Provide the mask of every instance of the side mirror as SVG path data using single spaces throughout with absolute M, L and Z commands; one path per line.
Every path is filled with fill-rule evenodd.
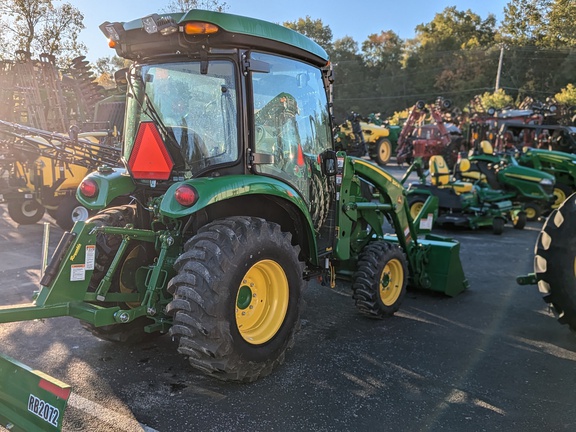
M 320 154 L 320 158 L 321 168 L 322 174 L 328 177 L 334 176 L 337 174 L 338 164 L 337 156 L 335 150 L 327 150 Z

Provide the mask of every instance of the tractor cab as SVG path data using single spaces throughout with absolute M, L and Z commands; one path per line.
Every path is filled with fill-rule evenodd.
M 333 148 L 329 96 L 331 89 L 331 69 L 324 50 L 304 36 L 289 29 L 259 20 L 200 10 L 192 10 L 186 13 L 159 16 L 155 14 L 127 23 L 104 23 L 101 27 L 120 57 L 135 60 L 127 74 L 127 96 L 123 151 L 123 159 L 131 179 L 150 198 L 162 196 L 174 183 L 201 178 L 225 178 L 229 176 L 267 176 L 289 185 L 296 191 L 294 199 L 301 199 L 312 212 L 313 228 L 321 234 L 315 253 L 328 254 L 333 245 L 333 219 L 326 225 L 333 201 L 321 198 L 334 193 L 334 178 L 322 174 L 321 155 Z M 197 192 L 181 193 L 185 204 L 198 201 Z M 258 194 L 255 188 L 234 192 L 237 196 Z M 95 208 L 105 205 L 93 196 L 92 203 Z M 230 209 L 219 209 L 223 214 L 235 212 Z

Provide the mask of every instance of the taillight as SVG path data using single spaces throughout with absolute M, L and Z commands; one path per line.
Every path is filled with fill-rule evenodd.
M 95 180 L 91 179 L 84 179 L 79 186 L 80 193 L 84 196 L 88 198 L 92 198 L 98 195 L 98 185 Z
M 128 161 L 128 167 L 134 179 L 165 180 L 169 179 L 174 164 L 167 150 L 156 126 L 153 122 L 142 122 L 139 127 L 131 154 Z
M 181 206 L 189 207 L 196 203 L 197 199 L 198 199 L 198 195 L 195 189 L 189 185 L 186 184 L 179 186 L 176 190 L 174 194 L 175 199 Z

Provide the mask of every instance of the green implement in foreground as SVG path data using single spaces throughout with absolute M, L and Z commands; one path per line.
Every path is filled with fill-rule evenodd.
M 47 432 L 61 430 L 64 412 L 71 392 L 70 386 L 44 374 L 28 367 L 7 356 L 0 354 L 0 424 L 10 431 L 35 432 Z

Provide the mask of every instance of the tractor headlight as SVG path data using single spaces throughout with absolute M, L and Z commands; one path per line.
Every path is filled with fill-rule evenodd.
M 149 16 L 142 18 L 142 23 L 143 27 L 146 32 L 146 33 L 151 34 L 158 32 L 158 27 L 156 22 L 157 14 L 154 14 Z
M 548 179 L 542 179 L 540 182 L 541 185 L 544 186 L 553 186 L 554 182 L 552 180 Z
M 169 35 L 178 31 L 178 26 L 176 22 L 169 16 L 163 16 L 161 17 L 157 14 L 153 14 L 146 17 L 142 18 L 142 24 L 145 31 L 150 34 L 156 33 L 158 32 L 164 36 Z

